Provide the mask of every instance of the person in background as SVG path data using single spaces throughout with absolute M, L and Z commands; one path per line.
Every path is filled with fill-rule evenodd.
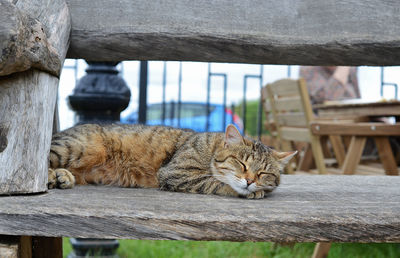
M 300 69 L 299 76 L 305 79 L 312 104 L 321 104 L 327 100 L 339 100 L 360 98 L 360 91 L 358 86 L 357 71 L 357 67 L 337 66 L 301 66 Z

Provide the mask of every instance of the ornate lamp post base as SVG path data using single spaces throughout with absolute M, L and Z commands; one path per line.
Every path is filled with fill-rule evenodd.
M 117 62 L 86 62 L 90 65 L 86 70 L 87 74 L 80 79 L 74 91 L 73 95 L 69 96 L 69 102 L 71 107 L 76 113 L 78 117 L 78 124 L 87 123 L 105 123 L 120 122 L 120 112 L 124 110 L 129 104 L 131 94 L 130 91 L 122 77 L 118 76 L 118 71 L 115 66 L 119 63 Z
M 118 255 L 116 255 L 116 251 L 119 245 L 118 241 L 113 239 L 111 240 L 106 240 L 102 239 L 100 242 L 98 239 L 79 239 L 71 238 L 70 241 L 71 244 L 74 248 L 73 253 L 69 254 L 68 258 L 90 258 L 94 257 L 99 258 L 118 258 Z

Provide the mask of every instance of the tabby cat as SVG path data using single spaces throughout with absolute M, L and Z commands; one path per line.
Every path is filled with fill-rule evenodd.
M 280 172 L 286 163 L 294 156 L 297 152 L 278 152 L 264 145 L 260 142 L 242 136 L 234 125 L 229 125 L 224 133 L 196 133 L 192 131 L 160 126 L 126 125 L 102 125 L 86 124 L 74 127 L 54 135 L 52 140 L 49 161 L 49 175 L 48 188 L 70 188 L 77 184 L 103 184 L 130 187 L 159 188 L 163 190 L 231 196 L 240 196 L 250 198 L 263 198 L 265 192 L 271 191 L 280 184 Z

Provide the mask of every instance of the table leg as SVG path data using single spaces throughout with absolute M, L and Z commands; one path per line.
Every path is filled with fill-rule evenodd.
M 343 174 L 348 174 L 346 175 L 354 174 L 359 163 L 361 158 L 362 152 L 364 148 L 366 141 L 366 137 L 352 136 L 348 150 L 344 162 L 342 170 Z
M 346 152 L 345 154 L 345 149 L 341 136 L 335 135 L 328 136 L 331 143 L 333 151 L 334 151 L 335 157 L 339 165 L 339 167 L 342 167 L 344 163 Z
M 385 171 L 386 175 L 399 175 L 398 168 L 391 148 L 388 137 L 374 137 L 375 142 L 378 150 L 379 157 L 381 161 Z

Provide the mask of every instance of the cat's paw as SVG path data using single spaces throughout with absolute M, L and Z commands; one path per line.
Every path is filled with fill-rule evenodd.
M 48 171 L 48 181 L 47 185 L 48 189 L 52 189 L 56 187 L 57 183 L 57 179 L 55 171 L 53 169 L 49 168 Z
M 60 168 L 54 170 L 49 168 L 48 173 L 48 189 L 56 188 L 67 189 L 72 188 L 75 184 L 75 178 L 71 172 L 66 169 Z
M 251 199 L 260 199 L 264 198 L 264 190 L 260 190 L 260 191 L 253 192 L 247 195 L 246 198 Z

